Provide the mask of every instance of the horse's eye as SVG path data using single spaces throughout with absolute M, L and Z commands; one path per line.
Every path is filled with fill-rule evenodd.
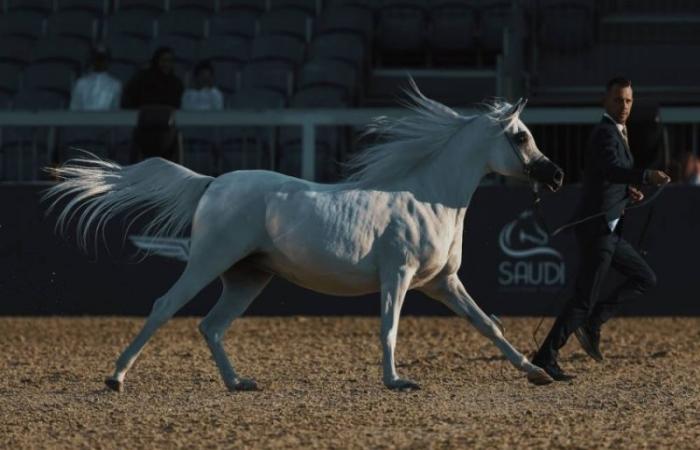
M 526 132 L 522 131 L 515 134 L 514 137 L 515 141 L 519 144 L 523 144 L 527 142 L 528 140 L 528 136 Z

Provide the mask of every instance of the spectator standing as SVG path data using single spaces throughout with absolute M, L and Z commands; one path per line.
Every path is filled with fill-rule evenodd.
M 78 79 L 75 84 L 71 94 L 69 110 L 88 110 L 92 111 L 103 110 L 111 110 L 118 109 L 122 91 L 122 85 L 120 81 L 107 73 L 110 56 L 108 50 L 101 46 L 93 49 L 91 60 L 91 71 Z
M 184 87 L 182 81 L 174 74 L 174 58 L 172 49 L 168 47 L 160 47 L 153 54 L 149 67 L 136 73 L 129 81 L 126 86 L 122 98 L 121 106 L 126 109 L 138 109 L 145 105 L 165 105 L 180 109 Z
M 194 70 L 194 86 L 187 89 L 184 93 L 182 103 L 182 110 L 223 110 L 223 96 L 220 90 L 214 84 L 214 68 L 208 60 L 198 63 Z

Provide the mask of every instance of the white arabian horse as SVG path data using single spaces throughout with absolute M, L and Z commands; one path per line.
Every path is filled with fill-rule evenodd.
M 411 79 L 407 105 L 414 114 L 400 119 L 378 118 L 367 130 L 382 137 L 382 143 L 368 147 L 349 163 L 354 175 L 337 184 L 320 184 L 264 170 L 235 171 L 212 179 L 158 157 L 125 167 L 92 157 L 73 160 L 53 171 L 62 181 L 45 194 L 52 202 L 50 210 L 63 202 L 56 228 L 62 233 L 76 215 L 79 241 L 85 247 L 91 234 L 96 240 L 110 219 L 126 214 L 135 217 L 148 210 L 155 215 L 142 232 L 155 242 L 183 235 L 192 226 L 186 267 L 177 282 L 155 303 L 141 331 L 117 359 L 115 373 L 105 381 L 111 389 L 122 391 L 125 376 L 151 335 L 218 275 L 224 284 L 220 299 L 199 325 L 228 390 L 256 390 L 256 382 L 242 377 L 233 369 L 221 341 L 232 320 L 241 315 L 275 274 L 299 285 L 323 293 L 346 296 L 381 292 L 381 343 L 383 350 L 383 381 L 387 388 L 405 390 L 420 387 L 396 373 L 394 356 L 400 313 L 406 292 L 416 288 L 468 320 L 500 349 L 506 358 L 533 383 L 546 384 L 553 380 L 504 339 L 501 329 L 471 298 L 457 275 L 462 259 L 463 222 L 470 200 L 482 177 L 491 172 L 542 183 L 554 191 L 561 185 L 563 173 L 539 151 L 529 131 L 519 118 L 526 102 L 521 99 L 514 105 L 497 101 L 482 114 L 464 116 L 422 95 Z

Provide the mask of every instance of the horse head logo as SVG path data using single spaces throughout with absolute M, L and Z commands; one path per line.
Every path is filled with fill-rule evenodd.
M 507 255 L 514 258 L 523 258 L 540 255 L 541 256 L 547 255 L 556 257 L 562 259 L 562 254 L 555 249 L 547 245 L 549 241 L 549 236 L 535 220 L 532 210 L 527 210 L 522 213 L 513 221 L 505 225 L 501 231 L 499 237 L 499 245 L 502 251 Z

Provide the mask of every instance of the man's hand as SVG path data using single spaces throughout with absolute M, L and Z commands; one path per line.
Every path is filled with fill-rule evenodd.
M 628 186 L 628 195 L 630 196 L 632 203 L 637 203 L 643 200 L 644 196 L 643 192 L 636 188 L 631 186 Z
M 659 186 L 670 182 L 670 178 L 667 174 L 662 171 L 658 170 L 650 170 L 648 174 L 648 181 L 652 184 Z

